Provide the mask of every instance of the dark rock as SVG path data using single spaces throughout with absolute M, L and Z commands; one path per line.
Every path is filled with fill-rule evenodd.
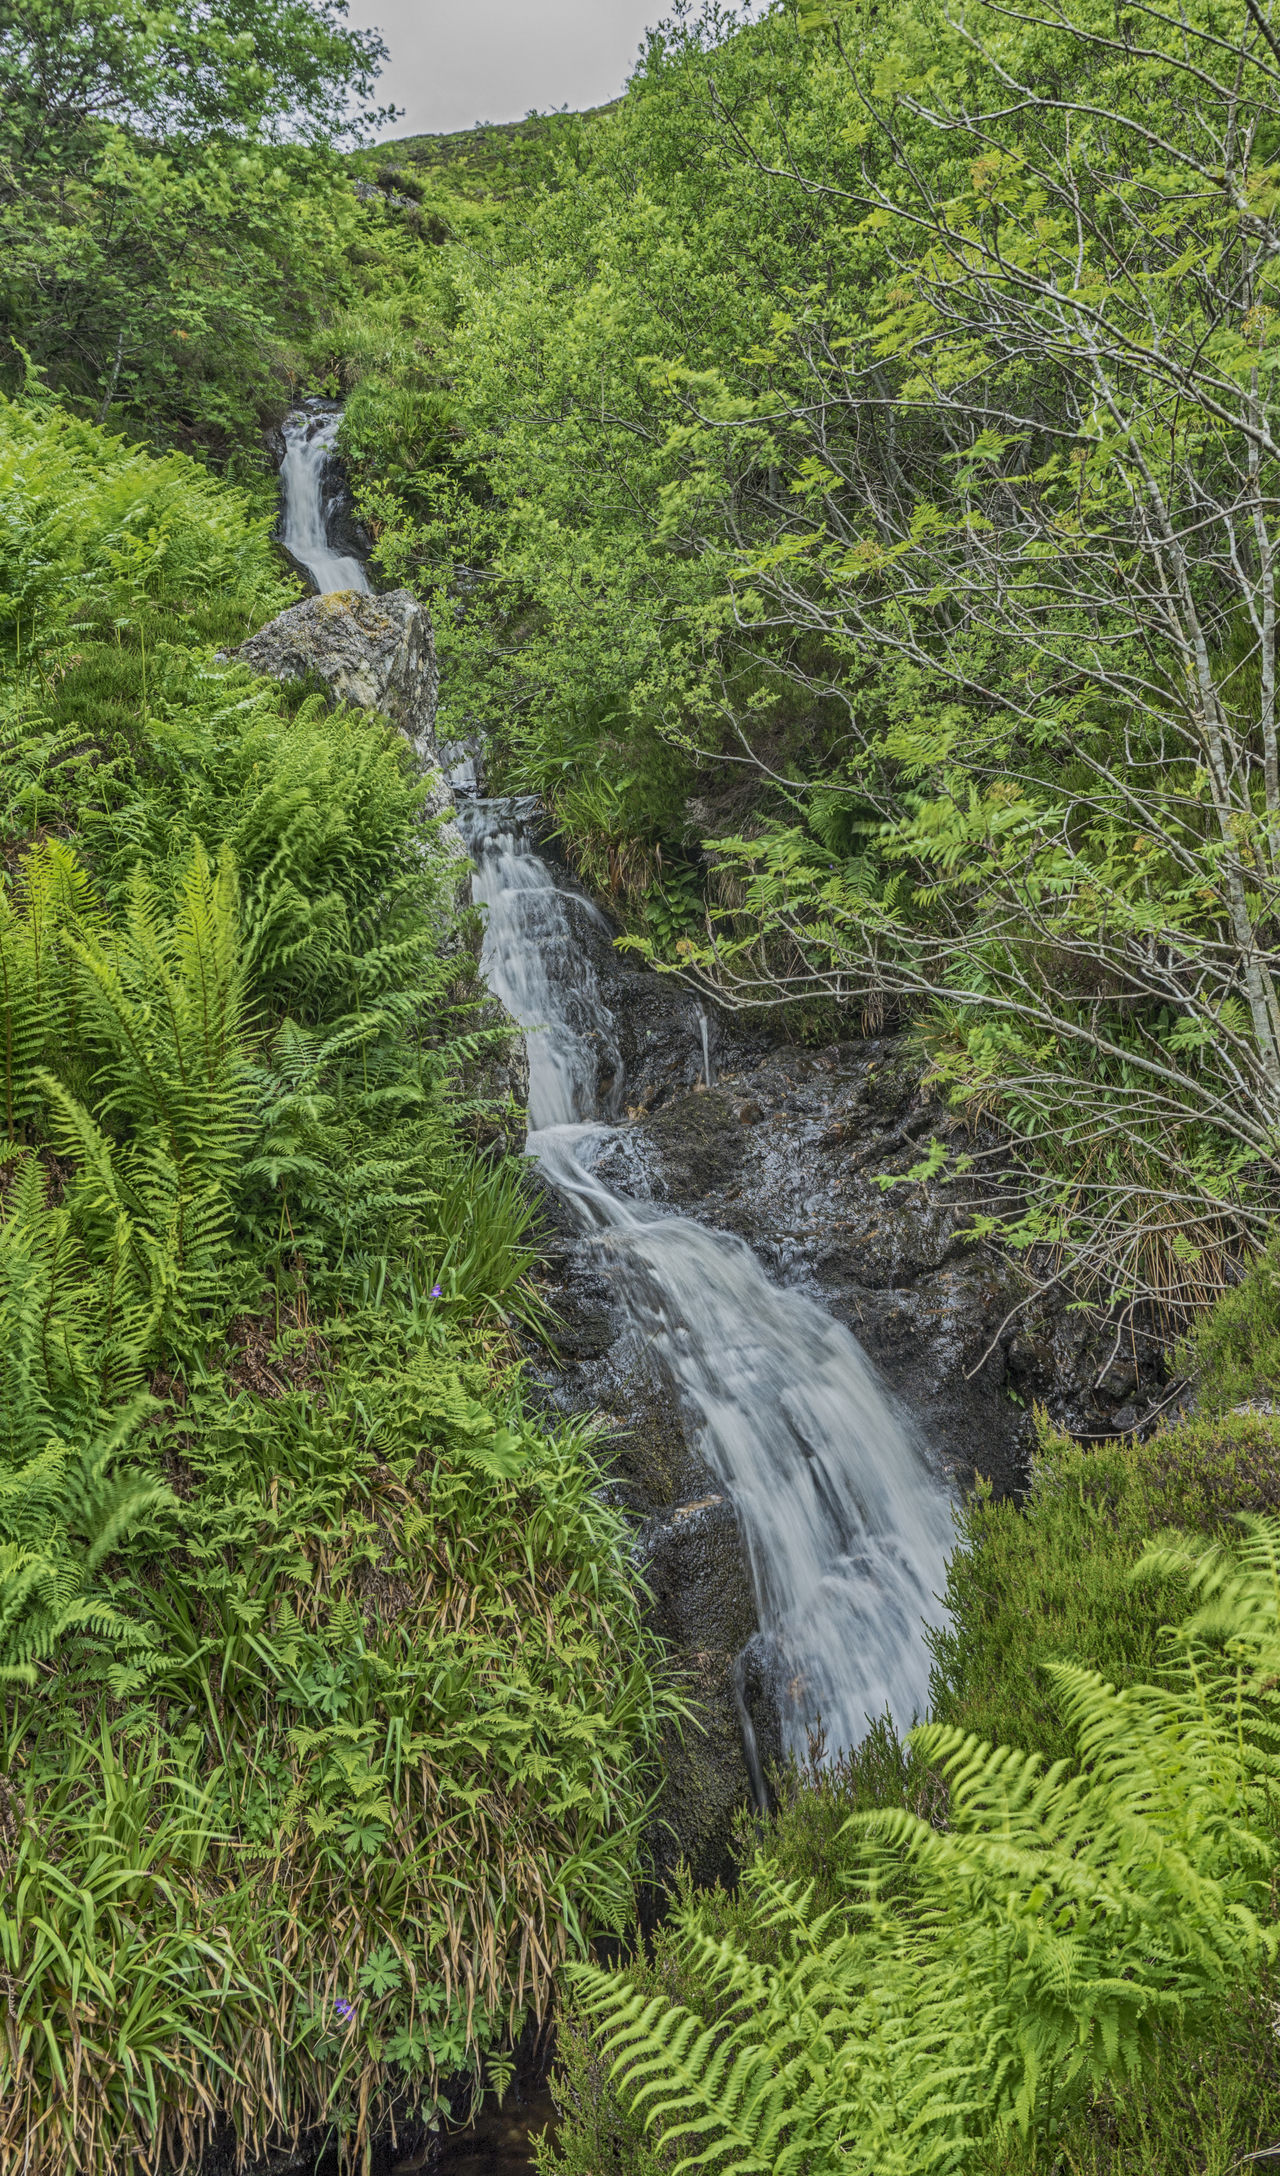
M 339 464 L 330 464 L 338 473 L 333 477 L 327 522 L 327 533 L 330 547 L 339 554 L 367 564 L 372 556 L 372 540 L 355 513 L 345 476 Z
M 785 1673 L 770 1642 L 757 1630 L 745 1645 L 733 1664 L 732 1681 L 746 1764 L 756 1808 L 764 1813 L 776 1800 L 772 1782 L 783 1761 L 782 1719 L 788 1695 Z
M 1138 1371 L 1132 1359 L 1127 1353 L 1111 1361 L 1098 1378 L 1096 1387 L 1104 1397 L 1112 1399 L 1125 1399 L 1138 1385 Z
M 681 1504 L 646 1522 L 637 1539 L 637 1556 L 652 1596 L 652 1620 L 656 1628 L 675 1643 L 692 1650 L 700 1643 L 709 1650 L 732 1658 L 756 1629 L 755 1609 L 750 1596 L 750 1573 L 734 1507 L 722 1493 L 713 1492 L 691 1503 Z
M 732 1106 L 723 1093 L 714 1090 L 658 1108 L 648 1123 L 648 1143 L 661 1177 L 657 1197 L 684 1205 L 730 1186 L 741 1172 L 745 1154 L 744 1132 Z
M 732 1869 L 732 1826 L 752 1787 L 733 1678 L 735 1656 L 754 1635 L 756 1622 L 749 1567 L 733 1507 L 723 1495 L 713 1492 L 646 1522 L 637 1539 L 637 1559 L 652 1596 L 651 1622 L 670 1644 L 679 1663 L 690 1714 L 682 1732 L 669 1732 L 663 1750 L 664 1785 L 660 1817 L 648 1836 L 652 1874 L 660 1881 L 683 1859 L 699 1882 L 721 1879 Z
M 1053 1383 L 1056 1367 L 1056 1357 L 1052 1344 L 1046 1340 L 1038 1339 L 1023 1329 L 1017 1329 L 1005 1349 L 1009 1375 L 1020 1391 L 1026 1394 L 1034 1394 L 1048 1389 Z

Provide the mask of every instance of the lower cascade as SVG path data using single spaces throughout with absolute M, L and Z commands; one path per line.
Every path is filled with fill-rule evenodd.
M 777 1701 L 784 1749 L 803 1758 L 820 1728 L 827 1757 L 857 1744 L 886 1707 L 903 1728 L 926 1706 L 929 1666 L 925 1627 L 941 1615 L 937 1600 L 954 1526 L 949 1498 L 852 1335 L 811 1298 L 773 1284 L 745 1242 L 611 1189 L 594 1169 L 617 1130 L 596 1112 L 599 1045 L 613 1021 L 575 930 L 575 918 L 595 912 L 588 900 L 562 886 L 531 844 L 518 802 L 476 800 L 463 815 L 475 863 L 474 898 L 488 910 L 482 962 L 490 987 L 529 1035 L 529 1150 L 600 1252 L 630 1337 L 676 1389 L 692 1440 L 735 1508 L 748 1550 L 768 1682 Z

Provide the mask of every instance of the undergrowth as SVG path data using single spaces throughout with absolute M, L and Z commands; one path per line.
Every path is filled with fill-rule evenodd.
M 1280 2142 L 1280 2048 L 1273 2017 L 1274 1687 L 1258 1659 L 1244 1771 L 1257 1795 L 1230 1815 L 1240 1847 L 1253 1824 L 1258 1947 L 1250 1968 L 1199 1922 L 1213 1823 L 1182 1835 L 1138 1833 L 1170 1790 L 1189 1813 L 1204 1785 L 1205 1731 L 1230 1768 L 1234 1726 L 1220 1705 L 1227 1677 L 1254 1650 L 1229 1636 L 1240 1515 L 1268 1521 L 1258 1542 L 1263 1644 L 1273 1638 L 1275 1514 L 1280 1507 L 1280 1425 L 1267 1414 L 1186 1419 L 1143 1442 L 1081 1448 L 1042 1425 L 1033 1488 L 1023 1508 L 979 1494 L 965 1506 L 949 1576 L 947 1626 L 936 1636 L 932 1726 L 900 1742 L 886 1719 L 856 1751 L 828 1765 L 782 1772 L 768 1820 L 743 1819 L 738 1840 L 744 1879 L 737 1893 L 678 1894 L 671 1917 L 619 1978 L 591 1972 L 567 2006 L 556 2084 L 562 2126 L 540 2157 L 545 2176 L 664 2176 L 678 2165 L 725 2169 L 963 2166 L 994 2176 L 1219 2176 Z M 1125 2056 L 1123 2020 L 1101 2027 L 1110 1995 L 1158 1974 L 1200 1937 L 1215 1992 L 1173 1978 L 1154 1987 L 1144 2023 Z M 1079 2007 L 1073 2057 L 1032 2047 L 1037 2003 L 1050 1986 Z M 1207 1544 L 1228 1553 L 1193 1576 L 1212 1603 L 1181 1642 L 1162 1628 L 1187 1616 L 1190 1569 Z M 994 1962 L 1006 1933 L 1026 1931 L 1017 1995 Z M 1162 1906 L 1135 1900 L 1164 1853 L 1179 1868 Z M 1096 1831 L 1069 1801 L 1082 1750 Z M 1138 1910 L 1140 1956 L 1124 1962 L 1125 1914 Z M 1066 1819 L 1070 1833 L 1056 1873 L 1041 1859 Z M 1150 1547 L 1164 1531 L 1197 1536 L 1190 1551 Z M 1090 1888 L 1129 1867 L 1132 1895 Z M 970 1942 L 970 1921 L 987 1928 L 985 1959 Z M 1005 2086 L 1022 2077 L 1021 2115 Z M 928 1946 L 942 1942 L 936 1984 Z
M 434 2122 L 445 2085 L 503 2079 L 508 2046 L 566 1956 L 627 1916 L 647 1754 L 661 1708 L 617 1516 L 601 1506 L 589 1440 L 534 1424 L 523 1409 L 512 1323 L 537 1319 L 529 1201 L 483 1092 L 495 1031 L 407 743 L 381 720 L 262 682 L 215 654 L 292 598 L 249 505 L 177 457 L 155 463 L 46 408 L 0 407 L 0 656 L 0 1701 L 0 1986 L 0 2170 L 87 2170 L 193 2152 L 226 2120 L 255 2152 L 319 2124 L 358 2158 L 381 2126 Z
M 1041 1422 L 1031 1492 L 1024 1505 L 996 1501 L 980 1489 L 959 1512 L 960 1546 L 951 1560 L 944 1628 L 930 1635 L 935 1657 L 930 1708 L 937 1717 L 988 1739 L 1027 1744 L 1054 1760 L 1071 1752 L 1071 1736 L 1044 1666 L 1060 1658 L 1099 1669 L 1114 1683 L 1133 1683 L 1157 1672 L 1167 1646 L 1162 1627 L 1179 1611 L 1181 1590 L 1175 1581 L 1133 1581 L 1130 1567 L 1152 1536 L 1173 1528 L 1221 1539 L 1235 1530 L 1238 1513 L 1280 1513 L 1280 1446 L 1274 1421 L 1260 1413 L 1195 1418 L 1161 1429 L 1145 1442 L 1125 1440 L 1082 1448 Z

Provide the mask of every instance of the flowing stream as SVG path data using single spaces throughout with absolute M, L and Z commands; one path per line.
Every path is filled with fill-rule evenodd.
M 280 540 L 293 559 L 307 569 L 321 595 L 347 589 L 367 593 L 371 588 L 361 561 L 333 550 L 330 543 L 331 522 L 346 498 L 340 484 L 335 484 L 336 438 L 342 414 L 336 409 L 311 410 L 304 408 L 289 413 L 282 427 L 285 452 L 281 468 L 282 514 Z
M 778 1702 L 784 1746 L 801 1757 L 820 1721 L 829 1754 L 856 1744 L 886 1706 L 903 1728 L 926 1704 L 929 1665 L 924 1622 L 935 1621 L 953 1527 L 949 1499 L 852 1335 L 811 1299 L 773 1284 L 745 1242 L 613 1190 L 593 1168 L 617 1129 L 601 1121 L 596 1106 L 600 1045 L 611 1040 L 612 1017 L 578 932 L 591 903 L 563 887 L 532 846 L 516 803 L 472 801 L 460 811 L 475 863 L 474 895 L 488 910 L 482 962 L 490 987 L 529 1034 L 529 1150 L 600 1250 L 627 1327 L 677 1392 L 692 1438 L 735 1508 L 747 1545 L 770 1685 Z
M 856 1743 L 886 1706 L 902 1726 L 925 1706 L 928 1677 L 924 1622 L 935 1617 L 953 1525 L 949 1500 L 852 1336 L 809 1298 L 773 1285 L 744 1242 L 612 1190 L 592 1167 L 616 1131 L 596 1109 L 601 1045 L 611 1043 L 612 1016 L 579 933 L 585 916 L 603 921 L 589 900 L 562 886 L 535 850 L 515 802 L 485 802 L 463 791 L 458 811 L 475 863 L 474 894 L 488 910 L 482 961 L 490 986 L 529 1035 L 529 1148 L 605 1259 L 619 1308 L 638 1350 L 664 1373 L 680 1400 L 690 1434 L 735 1507 L 749 1554 L 759 1623 L 786 1748 L 803 1757 L 820 1722 L 829 1754 Z M 284 423 L 281 540 L 323 593 L 370 590 L 361 561 L 333 550 L 329 537 L 343 496 L 332 465 L 340 414 L 319 407 L 295 411 Z M 529 2129 L 554 2113 L 546 2096 L 521 2110 L 489 2110 L 476 2128 L 448 2142 L 441 2165 L 461 2176 L 516 2176 L 530 2167 Z M 713 1084 L 706 1014 L 700 1020 L 702 1075 Z M 744 1703 L 748 1760 L 761 1787 Z

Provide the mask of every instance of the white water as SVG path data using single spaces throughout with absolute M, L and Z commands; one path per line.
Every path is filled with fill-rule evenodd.
M 600 1047 L 610 1045 L 612 1020 L 575 929 L 590 904 L 560 889 L 524 834 L 515 804 L 479 802 L 463 816 L 476 864 L 474 895 L 488 910 L 482 962 L 491 988 L 530 1034 L 530 1150 L 606 1257 L 615 1294 L 637 1340 L 674 1384 L 703 1456 L 735 1506 L 749 1552 L 758 1614 L 788 1750 L 802 1756 L 820 1720 L 830 1754 L 861 1741 L 868 1723 L 888 1707 L 901 1728 L 926 1707 L 929 1665 L 924 1620 L 937 1621 L 947 1551 L 953 1538 L 950 1502 L 854 1338 L 811 1299 L 773 1285 L 744 1242 L 612 1191 L 591 1168 L 615 1130 L 594 1119 Z
M 350 590 L 368 593 L 371 588 L 360 560 L 332 551 L 329 542 L 329 522 L 337 500 L 325 478 L 334 457 L 340 414 L 331 410 L 312 415 L 304 409 L 292 412 L 281 427 L 286 451 L 280 471 L 283 509 L 281 541 L 292 557 L 307 569 L 321 594 Z

